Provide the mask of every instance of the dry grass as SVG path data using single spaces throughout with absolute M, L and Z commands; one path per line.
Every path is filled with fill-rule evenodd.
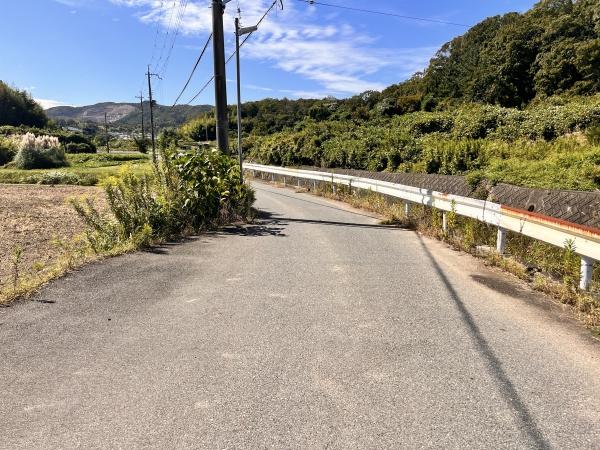
M 87 243 L 81 236 L 84 230 L 82 221 L 68 203 L 68 199 L 74 197 L 88 196 L 94 199 L 99 208 L 106 209 L 104 193 L 100 188 L 90 187 L 22 185 L 0 185 L 0 282 L 0 303 L 5 303 L 28 292 L 51 279 L 95 257 L 89 251 Z

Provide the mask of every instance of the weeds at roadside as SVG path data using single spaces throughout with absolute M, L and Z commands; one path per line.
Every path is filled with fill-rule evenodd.
M 53 279 L 64 275 L 85 263 L 98 258 L 92 252 L 84 236 L 78 235 L 68 241 L 55 238 L 52 244 L 60 249 L 59 256 L 49 263 L 45 264 L 39 261 L 33 263 L 27 271 L 21 267 L 21 262 L 25 252 L 18 246 L 13 257 L 10 279 L 5 281 L 0 280 L 0 305 L 5 306 L 18 299 L 27 298 L 34 293 L 42 286 Z

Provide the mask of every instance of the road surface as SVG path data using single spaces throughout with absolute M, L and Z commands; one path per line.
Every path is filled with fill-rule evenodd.
M 451 448 L 600 448 L 600 343 L 556 307 L 509 276 L 485 267 L 482 262 L 409 231 L 379 225 L 377 219 L 328 200 L 256 183 L 261 222 L 244 228 L 230 228 L 191 240 L 94 264 L 49 285 L 33 300 L 0 310 L 0 448 Z

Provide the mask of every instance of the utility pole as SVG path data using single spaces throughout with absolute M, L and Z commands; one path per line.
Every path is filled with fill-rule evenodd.
M 239 18 L 235 17 L 236 50 L 237 91 L 237 134 L 238 152 L 240 172 L 240 179 L 243 184 L 243 160 L 242 143 L 241 116 L 242 112 L 241 103 L 241 92 L 240 69 L 240 36 L 242 35 L 251 33 L 257 30 L 257 26 L 248 27 L 244 28 L 240 28 Z
M 106 147 L 107 153 L 110 153 L 109 140 L 108 127 L 107 114 L 105 111 L 104 115 L 105 127 L 105 133 Z
M 141 128 L 142 140 L 146 139 L 145 138 L 144 125 L 144 119 L 143 100 L 143 93 L 141 90 L 139 96 L 136 96 L 136 98 L 140 99 L 141 115 Z
M 225 56 L 224 43 L 223 16 L 225 5 L 231 0 L 212 0 L 213 41 L 214 71 L 215 99 L 216 132 L 217 144 L 220 151 L 226 154 L 229 154 L 228 131 L 228 115 L 226 85 Z
M 149 93 L 150 111 L 151 132 L 152 154 L 153 162 L 156 163 L 157 157 L 156 159 L 155 138 L 154 122 L 153 115 L 153 103 L 152 94 L 151 77 L 154 76 L 161 78 L 156 74 L 150 73 L 150 67 L 148 64 L 147 76 Z

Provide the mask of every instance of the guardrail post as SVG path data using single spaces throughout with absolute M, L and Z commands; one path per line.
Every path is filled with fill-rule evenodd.
M 297 187 L 300 188 L 301 186 L 301 179 L 299 176 L 297 179 Z
M 317 188 L 316 181 L 317 180 L 313 180 L 313 191 L 317 192 L 316 191 L 316 186 Z
M 274 182 L 275 182 L 275 176 L 273 172 L 271 175 L 271 181 Z
M 593 266 L 594 260 L 590 258 L 582 256 L 581 259 L 580 282 L 579 287 L 583 290 L 587 290 L 591 284 L 593 271 Z
M 404 213 L 406 218 L 408 218 L 410 213 L 410 203 L 408 202 L 404 202 Z
M 496 249 L 498 253 L 502 255 L 505 253 L 506 237 L 506 230 L 500 227 L 498 227 L 497 234 Z
M 283 185 L 286 186 L 286 178 L 287 177 L 283 176 Z
M 448 222 L 447 213 L 444 211 L 442 215 L 442 228 L 444 233 L 447 233 L 448 231 Z

